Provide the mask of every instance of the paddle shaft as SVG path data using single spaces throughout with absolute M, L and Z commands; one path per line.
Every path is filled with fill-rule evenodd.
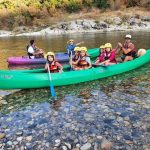
M 52 79 L 49 66 L 48 67 L 48 72 L 50 83 L 50 89 L 52 97 L 55 97 L 56 95 L 52 81 Z
M 71 70 L 72 68 L 72 52 L 71 50 L 70 62 Z

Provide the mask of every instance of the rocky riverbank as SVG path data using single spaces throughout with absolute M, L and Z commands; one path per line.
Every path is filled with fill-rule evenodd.
M 12 31 L 0 31 L 0 37 L 9 36 L 41 36 L 56 35 L 73 33 L 84 32 L 100 32 L 119 31 L 128 31 L 149 30 L 150 28 L 150 16 L 143 16 L 135 15 L 135 16 L 127 18 L 125 16 L 121 18 L 122 17 L 108 17 L 103 20 L 95 20 L 83 19 L 66 22 L 61 22 L 59 23 L 46 28 L 39 31 L 37 31 L 38 29 L 34 27 L 35 28 L 31 28 L 23 26 L 17 27 Z

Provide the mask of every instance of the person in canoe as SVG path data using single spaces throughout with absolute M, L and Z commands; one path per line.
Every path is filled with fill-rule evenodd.
M 73 69 L 76 70 L 81 70 L 88 69 L 92 67 L 91 61 L 89 55 L 85 52 L 87 52 L 87 48 L 85 47 L 80 47 L 80 54 L 79 59 L 75 62 L 73 62 L 73 65 L 75 65 Z
M 83 41 L 75 44 L 73 39 L 71 39 L 66 43 L 68 43 L 67 47 L 67 51 L 70 58 L 71 54 L 74 55 L 74 48 L 79 45 L 85 43 Z
M 127 34 L 125 37 L 125 41 L 124 44 L 121 44 L 119 41 L 117 51 L 120 50 L 118 51 L 122 50 L 123 52 L 122 56 L 121 57 L 121 61 L 125 61 L 124 62 L 132 60 L 135 58 L 136 58 L 136 50 L 135 46 L 131 41 L 131 35 Z
M 55 73 L 60 72 L 60 73 L 63 72 L 63 67 L 60 63 L 55 60 L 55 54 L 52 52 L 48 52 L 45 56 L 45 57 L 47 61 L 46 60 L 45 70 L 48 70 L 48 66 L 51 73 Z
M 27 52 L 30 59 L 39 58 L 40 58 L 44 57 L 43 52 L 43 50 L 36 47 L 35 42 L 34 40 L 30 40 L 30 43 L 27 47 Z
M 96 60 L 95 64 L 97 64 L 103 61 L 104 59 L 104 57 L 100 57 L 104 55 L 103 53 L 105 53 L 105 45 L 101 45 L 100 48 L 100 54 Z
M 114 49 L 112 49 L 112 47 L 111 43 L 106 43 L 105 45 L 105 49 L 103 53 L 101 54 L 99 58 L 95 63 L 96 64 L 101 65 L 105 65 L 106 66 L 116 64 L 116 55 L 115 54 L 116 50 Z
M 70 63 L 69 61 L 71 68 L 75 68 L 77 66 L 76 62 L 77 62 L 80 56 L 80 47 L 75 47 L 74 49 L 75 53 L 73 57 L 74 58 L 70 57 Z

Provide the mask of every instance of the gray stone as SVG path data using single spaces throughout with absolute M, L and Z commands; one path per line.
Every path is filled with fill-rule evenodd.
M 71 144 L 65 142 L 64 144 L 70 149 L 71 149 Z
M 91 143 L 87 143 L 85 144 L 79 149 L 84 150 L 90 150 L 92 146 Z
M 84 119 L 87 121 L 94 121 L 95 120 L 95 116 L 94 115 L 89 113 L 85 113 L 84 115 Z
M 4 133 L 0 133 L 0 139 L 3 139 L 6 135 Z
M 10 141 L 9 142 L 8 140 L 7 145 L 12 146 L 13 143 Z
M 121 25 L 122 23 L 122 19 L 119 17 L 114 17 L 113 19 L 113 23 L 117 25 Z
M 18 136 L 17 141 L 22 141 L 23 137 L 19 137 Z
M 145 21 L 150 22 L 150 16 L 142 16 L 141 19 L 143 21 Z
M 104 150 L 111 150 L 112 146 L 112 143 L 105 139 L 104 139 L 101 144 L 101 149 Z
M 63 150 L 67 150 L 67 147 L 63 145 L 62 148 Z
M 21 131 L 20 131 L 16 132 L 17 137 L 18 136 L 20 136 L 24 133 Z

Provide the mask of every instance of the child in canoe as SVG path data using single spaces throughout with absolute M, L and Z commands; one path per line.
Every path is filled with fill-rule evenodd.
M 74 57 L 73 55 L 70 59 L 70 63 L 69 61 L 71 68 L 75 68 L 77 66 L 76 62 L 77 62 L 80 56 L 80 47 L 75 47 L 74 50 L 75 52 Z M 73 57 L 73 58 L 72 59 L 72 57 Z
M 75 44 L 73 39 L 71 39 L 66 43 L 68 43 L 67 47 L 67 51 L 70 58 L 71 54 L 74 55 L 74 48 L 79 45 L 83 43 L 85 42 L 75 43 L 77 44 Z
M 88 69 L 92 67 L 91 61 L 89 55 L 85 52 L 87 52 L 87 48 L 85 47 L 80 47 L 80 55 L 77 61 L 72 63 L 74 64 L 72 65 L 75 65 L 73 69 L 76 70 L 81 70 Z
M 52 52 L 48 52 L 45 57 L 47 61 L 46 60 L 45 70 L 48 70 L 48 66 L 51 73 L 55 73 L 60 72 L 60 74 L 63 70 L 63 67 L 60 63 L 55 60 L 55 54 Z
M 104 54 L 102 53 L 105 53 L 105 45 L 101 45 L 99 51 L 100 49 L 100 54 L 96 60 L 95 64 L 97 64 L 103 61 L 103 57 L 100 56 Z
M 99 58 L 95 63 L 99 65 L 107 65 L 105 66 L 116 64 L 116 55 L 115 54 L 116 50 L 114 49 L 112 49 L 112 47 L 111 43 L 106 43 L 105 45 L 105 49 L 103 53 L 101 54 Z

